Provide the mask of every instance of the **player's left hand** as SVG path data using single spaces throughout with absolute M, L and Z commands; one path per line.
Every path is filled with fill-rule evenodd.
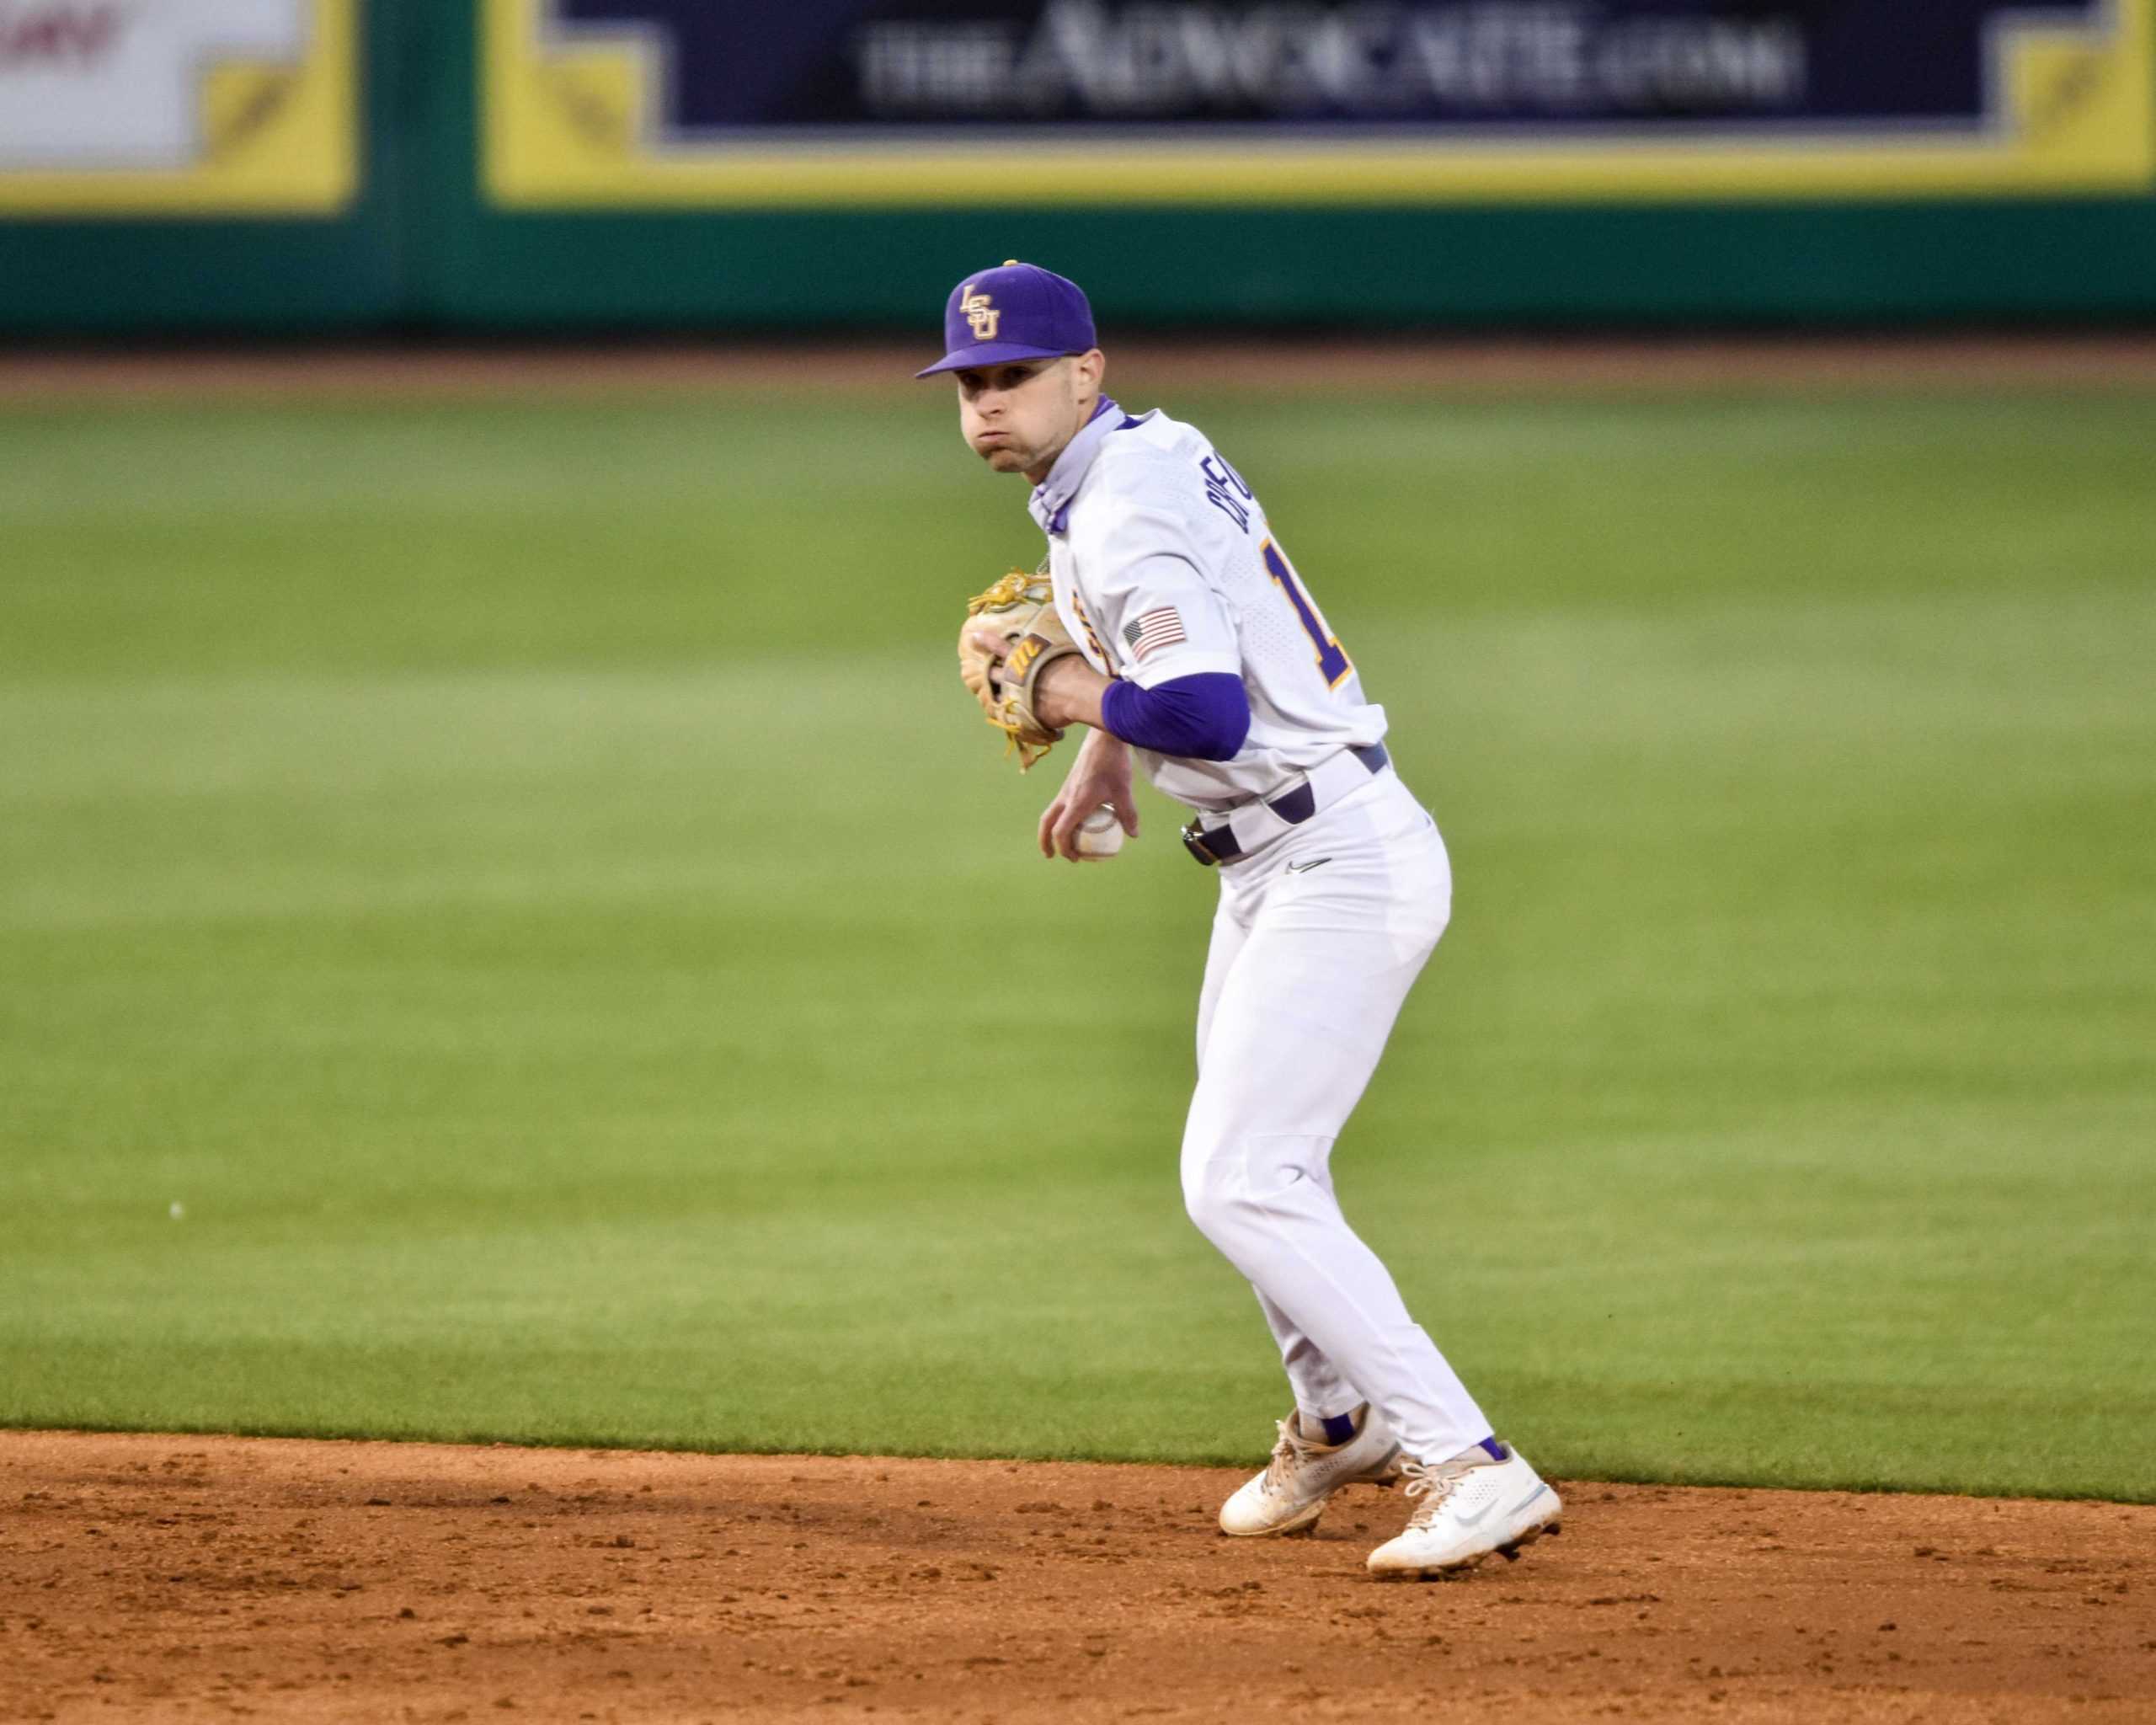
M 1078 830 L 1084 820 L 1103 804 L 1112 804 L 1126 833 L 1135 837 L 1140 825 L 1133 793 L 1132 761 L 1129 745 L 1103 729 L 1089 732 L 1058 794 L 1040 819 L 1038 841 L 1043 857 L 1061 857 L 1074 862 L 1085 860 L 1077 848 Z
M 1091 726 L 1097 733 L 1103 728 L 1102 698 L 1111 680 L 1095 670 L 1079 656 L 1068 655 L 1053 661 L 1040 674 L 1033 693 L 1034 711 L 1047 725 L 1059 729 L 1074 723 Z
M 1006 754 L 1015 748 L 1022 770 L 1027 770 L 1065 734 L 1063 724 L 1044 721 L 1034 702 L 1043 676 L 1065 658 L 1077 658 L 1081 652 L 1054 610 L 1050 581 L 1044 568 L 1029 573 L 1016 569 L 968 602 L 968 619 L 961 627 L 958 644 L 960 677 L 990 724 L 1006 734 Z
M 1053 660 L 1041 671 L 1033 692 L 1032 708 L 1044 727 L 1059 730 L 1074 722 L 1099 729 L 1102 724 L 1101 699 L 1110 681 L 1077 657 L 1067 655 Z M 1000 695 L 1002 692 L 1001 666 L 1011 642 L 992 628 L 976 625 L 965 631 L 964 642 L 977 656 L 984 675 Z
M 982 625 L 969 625 L 961 633 L 961 660 L 965 661 L 968 650 L 974 656 L 971 663 L 977 665 L 984 676 L 994 677 L 999 671 L 1011 644 L 1009 638 L 997 630 Z M 965 670 L 962 666 L 962 678 L 965 677 Z

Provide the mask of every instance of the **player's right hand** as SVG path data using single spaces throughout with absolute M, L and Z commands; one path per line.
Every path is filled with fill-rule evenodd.
M 1132 762 L 1128 745 L 1108 732 L 1095 730 L 1088 734 L 1059 792 L 1041 817 L 1038 836 L 1042 855 L 1049 859 L 1059 857 L 1074 862 L 1084 860 L 1077 848 L 1078 831 L 1083 821 L 1103 804 L 1112 804 L 1127 835 L 1135 837 L 1140 825 L 1133 793 Z

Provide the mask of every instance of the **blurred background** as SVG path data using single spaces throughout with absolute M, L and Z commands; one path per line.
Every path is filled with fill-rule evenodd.
M 1031 839 L 1062 757 L 1022 779 L 949 676 L 962 601 L 1041 547 L 1022 502 L 959 445 L 947 383 L 915 384 L 954 282 L 1011 256 L 1070 274 L 1091 293 L 1119 398 L 1198 423 L 1251 481 L 1391 724 L 1392 752 L 1452 845 L 1456 918 L 1336 1160 L 1342 1197 L 1502 1427 L 1556 1475 L 2110 1494 L 2156 1491 L 2156 0 L 1537 0 L 1292 5 L 1064 0 L 0 0 L 0 1423 L 948 1453 L 1254 1459 L 1283 1394 L 1255 1305 L 1181 1216 L 1175 1162 L 1213 884 L 1173 841 L 1178 812 L 1145 795 L 1144 835 L 1108 866 L 1045 865 Z
M 1428 4 L 1111 3 L 1111 0 L 823 0 L 784 6 L 664 0 L 13 0 L 0 13 L 0 328 L 26 331 L 741 328 L 776 334 L 914 328 L 973 258 L 1037 257 L 1081 280 L 1113 327 L 1571 325 L 2145 319 L 2156 309 L 2156 58 L 2148 0 L 1520 0 Z

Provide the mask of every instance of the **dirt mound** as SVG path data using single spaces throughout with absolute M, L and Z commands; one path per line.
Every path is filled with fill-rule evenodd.
M 1525 1721 L 1649 1718 L 1977 1721 L 2156 1719 L 2156 1507 L 1568 1484 L 1566 1536 L 1457 1580 L 1417 1585 L 1367 1581 L 1362 1556 L 1404 1518 L 1399 1496 L 1360 1487 L 1336 1501 L 1315 1538 L 1241 1543 L 1218 1536 L 1211 1518 L 1234 1473 L 1155 1467 L 705 1455 L 62 1434 L 0 1434 L 0 1718 L 241 1717 L 331 1720 L 830 1718 L 834 1712 L 936 1720 L 1320 1719 L 1479 1715 Z

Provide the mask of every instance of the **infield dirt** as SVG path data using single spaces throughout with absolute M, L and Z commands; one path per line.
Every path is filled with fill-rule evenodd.
M 509 1717 L 595 1721 L 881 1718 L 960 1721 L 1433 1717 L 1993 1721 L 2156 1719 L 2156 1506 L 1566 1483 L 1566 1536 L 1460 1579 L 1418 1586 L 1366 1580 L 1361 1558 L 1405 1514 L 1398 1495 L 1360 1487 L 1336 1501 L 1315 1538 L 1241 1543 L 1214 1533 L 1213 1511 L 1239 1473 L 1149 1466 L 743 1456 L 43 1433 L 0 1435 L 0 1717 L 452 1721 Z

